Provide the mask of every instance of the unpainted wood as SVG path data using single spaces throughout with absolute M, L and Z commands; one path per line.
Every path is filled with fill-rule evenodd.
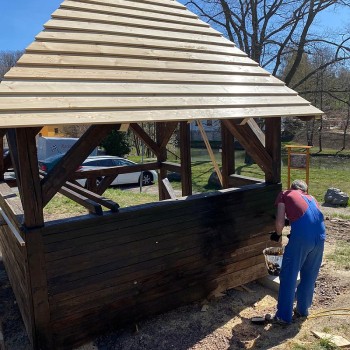
M 49 54 L 62 55 L 79 53 L 80 56 L 103 55 L 107 57 L 156 58 L 162 60 L 171 60 L 204 63 L 204 62 L 222 64 L 222 63 L 254 66 L 258 65 L 247 58 L 246 55 L 236 48 L 233 48 L 230 56 L 219 54 L 215 52 L 198 52 L 184 49 L 180 51 L 178 47 L 172 47 L 169 41 L 169 48 L 165 49 L 154 48 L 150 49 L 145 44 L 141 47 L 126 46 L 122 40 L 120 44 L 111 45 L 91 44 L 66 42 L 41 42 L 35 41 L 25 51 L 32 54 Z M 296 94 L 293 90 L 283 87 L 283 90 L 292 94 Z
M 180 23 L 189 25 L 193 25 L 205 27 L 209 26 L 208 24 L 199 20 L 198 17 L 192 15 L 186 16 L 189 12 L 179 11 L 175 13 L 163 11 L 162 13 L 150 11 L 149 7 L 147 10 L 138 8 L 123 7 L 123 5 L 117 7 L 104 4 L 92 4 L 75 1 L 66 0 L 60 7 L 60 9 L 69 10 L 76 10 L 92 12 L 92 13 L 105 14 L 123 16 L 131 18 L 148 19 L 153 19 L 154 21 L 158 21 Z M 128 3 L 123 2 L 124 6 Z M 59 16 L 54 15 L 55 18 Z M 181 14 L 182 16 L 178 15 Z
M 189 23 L 188 23 L 180 17 L 172 17 L 165 15 L 150 14 L 145 13 L 141 15 L 134 16 L 130 15 L 125 11 L 103 11 L 83 11 L 77 7 L 73 12 L 69 9 L 57 9 L 52 15 L 53 20 L 67 20 L 80 22 L 84 22 L 88 20 L 93 24 L 98 23 L 117 25 L 124 25 L 128 27 L 136 27 L 182 32 L 186 32 L 192 34 L 213 35 L 211 36 L 221 37 L 220 33 L 209 27 L 198 20 L 194 21 L 189 18 Z

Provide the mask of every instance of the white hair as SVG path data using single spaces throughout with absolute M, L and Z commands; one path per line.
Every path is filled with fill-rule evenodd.
M 291 188 L 295 190 L 302 190 L 303 192 L 307 192 L 308 188 L 307 184 L 302 180 L 297 180 L 299 179 L 295 180 L 294 180 L 291 185 Z

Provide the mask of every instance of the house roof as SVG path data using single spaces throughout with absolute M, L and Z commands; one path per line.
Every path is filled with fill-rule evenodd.
M 15 127 L 66 124 L 86 124 L 233 118 L 287 116 L 309 116 L 323 113 L 257 64 L 231 42 L 176 1 L 168 0 L 65 0 L 52 16 L 18 62 L 5 76 L 0 86 L 0 127 Z

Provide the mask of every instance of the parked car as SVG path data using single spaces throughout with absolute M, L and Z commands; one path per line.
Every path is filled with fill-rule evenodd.
M 112 156 L 91 156 L 86 159 L 79 168 L 79 170 L 94 170 L 111 167 L 118 166 L 125 166 L 136 165 L 137 163 L 131 161 L 120 157 Z M 123 174 L 119 174 L 112 183 L 111 185 L 118 185 L 140 183 L 141 179 L 141 171 Z M 48 158 L 45 160 L 39 160 L 39 169 L 47 173 L 57 164 L 64 154 L 60 154 Z M 158 176 L 156 171 L 152 170 L 142 171 L 142 185 L 149 185 L 155 182 Z M 86 179 L 79 179 L 77 181 L 84 187 L 86 183 Z

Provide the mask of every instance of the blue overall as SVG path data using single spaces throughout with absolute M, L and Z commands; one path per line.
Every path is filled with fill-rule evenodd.
M 302 198 L 307 202 L 308 208 L 302 217 L 291 223 L 291 233 L 289 241 L 285 249 L 280 275 L 280 285 L 276 317 L 288 323 L 292 322 L 293 308 L 293 302 L 295 298 L 295 292 L 298 274 L 300 271 L 300 282 L 297 289 L 296 295 L 297 303 L 296 310 L 303 316 L 307 316 L 309 307 L 311 306 L 315 284 L 318 274 L 321 265 L 326 235 L 323 215 L 319 209 L 314 199 L 310 199 L 301 194 Z

